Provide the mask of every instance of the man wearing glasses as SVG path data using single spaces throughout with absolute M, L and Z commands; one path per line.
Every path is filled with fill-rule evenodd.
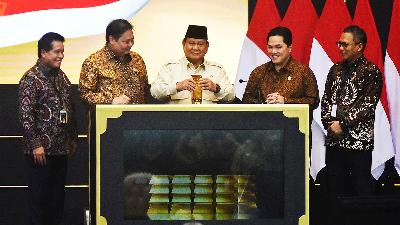
M 357 26 L 349 26 L 343 30 L 340 39 L 337 43 L 339 49 L 343 60 L 331 67 L 325 86 L 325 90 L 321 104 L 321 111 L 322 123 L 327 131 L 326 144 L 327 149 L 326 154 L 326 159 L 329 193 L 334 215 L 338 215 L 337 200 L 337 196 L 365 196 L 374 194 L 374 179 L 371 174 L 372 152 L 374 145 L 374 126 L 375 110 L 381 94 L 382 86 L 382 75 L 378 67 L 367 60 L 363 54 L 367 43 L 367 39 L 365 31 L 361 28 Z M 340 224 L 340 222 L 334 220 L 339 218 L 332 218 L 333 224 Z

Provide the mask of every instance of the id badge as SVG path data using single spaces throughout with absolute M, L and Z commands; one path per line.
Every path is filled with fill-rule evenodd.
M 331 115 L 332 117 L 336 117 L 337 113 L 337 105 L 335 104 L 332 105 Z
M 63 110 L 60 110 L 59 119 L 60 119 L 60 123 L 64 124 L 68 123 L 68 114 L 66 110 L 65 109 L 61 109 Z

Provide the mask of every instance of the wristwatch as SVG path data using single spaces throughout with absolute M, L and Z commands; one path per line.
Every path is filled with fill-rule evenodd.
M 217 83 L 216 85 L 216 89 L 215 93 L 219 93 L 221 89 L 219 85 Z

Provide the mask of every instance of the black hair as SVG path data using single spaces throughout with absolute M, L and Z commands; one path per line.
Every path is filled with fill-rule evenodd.
M 356 25 L 352 25 L 345 28 L 344 27 L 343 33 L 350 33 L 353 35 L 353 39 L 356 44 L 357 44 L 361 43 L 363 46 L 363 50 L 364 50 L 367 43 L 367 36 L 365 31 L 360 27 Z
M 292 33 L 289 28 L 280 26 L 279 26 L 270 30 L 267 37 L 267 41 L 271 36 L 281 36 L 283 37 L 283 41 L 286 45 L 291 46 L 292 44 Z
M 130 22 L 124 19 L 117 19 L 115 20 L 114 20 L 107 25 L 106 32 L 106 43 L 109 43 L 109 38 L 110 34 L 115 40 L 118 40 L 122 35 L 124 33 L 129 30 L 132 30 L 133 28 L 133 27 L 130 23 Z
M 47 52 L 53 49 L 52 43 L 53 41 L 57 41 L 64 42 L 65 40 L 65 38 L 61 35 L 57 33 L 53 32 L 48 32 L 41 37 L 38 42 L 38 58 L 41 58 L 41 54 L 42 50 L 46 51 Z

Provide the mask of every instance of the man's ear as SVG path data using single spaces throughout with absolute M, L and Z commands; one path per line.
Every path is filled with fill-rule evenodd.
M 42 59 L 43 56 L 47 51 L 43 49 L 42 48 L 40 54 Z
M 110 34 L 108 38 L 109 42 L 116 42 L 115 38 L 111 35 Z
M 360 43 L 358 44 L 362 47 L 359 47 L 357 51 L 359 52 L 364 50 L 365 46 L 364 44 Z

